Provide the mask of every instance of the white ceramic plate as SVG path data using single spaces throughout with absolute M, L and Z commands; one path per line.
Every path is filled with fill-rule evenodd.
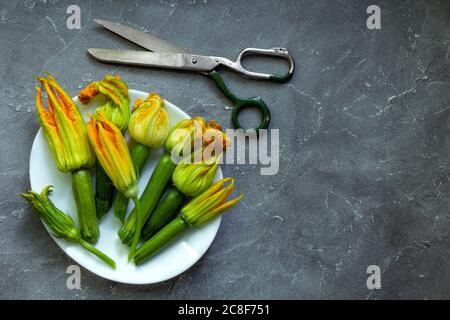
M 118 282 L 133 284 L 149 284 L 167 280 L 180 274 L 192 266 L 206 251 L 214 239 L 220 225 L 221 218 L 219 217 L 199 228 L 189 230 L 145 263 L 137 267 L 127 261 L 128 247 L 122 244 L 116 233 L 122 225 L 111 210 L 100 222 L 100 237 L 96 247 L 115 260 L 117 267 L 115 271 L 97 258 L 79 246 L 53 237 L 61 249 L 77 263 L 92 272 L 104 278 Z M 33 143 L 30 158 L 30 175 L 31 187 L 33 191 L 40 192 L 44 186 L 50 184 L 54 186 L 54 190 L 50 197 L 57 207 L 70 214 L 78 225 L 76 209 L 71 186 L 71 174 L 59 172 L 56 167 L 50 150 L 41 128 L 37 134 Z M 152 150 L 149 160 L 141 173 L 139 183 L 139 192 L 143 191 L 150 177 L 163 150 Z M 166 108 L 170 118 L 171 126 L 190 116 L 172 104 L 166 101 Z M 87 108 L 79 103 L 77 98 L 73 99 L 84 116 L 98 106 L 98 102 L 94 101 Z M 148 96 L 145 92 L 130 90 L 131 106 L 138 97 L 144 99 Z M 221 179 L 222 175 L 220 167 L 216 174 L 216 180 Z M 128 213 L 133 208 L 132 201 L 129 202 Z

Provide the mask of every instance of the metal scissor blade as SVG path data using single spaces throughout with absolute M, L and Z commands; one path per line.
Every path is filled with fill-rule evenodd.
M 101 25 L 107 29 L 132 42 L 148 50 L 158 52 L 183 53 L 189 53 L 192 51 L 178 46 L 166 40 L 159 38 L 147 33 L 122 25 L 118 23 L 99 19 L 93 19 L 96 23 Z
M 128 64 L 142 66 L 167 68 L 187 70 L 202 72 L 207 72 L 211 71 L 219 65 L 218 61 L 213 57 L 179 53 L 156 52 L 125 50 L 106 49 L 96 48 L 89 48 L 88 51 L 93 57 L 100 61 L 111 63 Z

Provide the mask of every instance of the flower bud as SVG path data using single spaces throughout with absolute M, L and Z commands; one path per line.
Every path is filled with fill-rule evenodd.
M 21 195 L 36 211 L 55 237 L 62 238 L 71 242 L 78 242 L 81 238 L 79 230 L 75 227 L 74 222 L 71 217 L 55 207 L 53 203 L 48 199 L 48 195 L 51 191 L 52 186 L 48 185 L 42 190 L 40 194 L 30 191 Z
M 164 105 L 164 101 L 157 93 L 150 93 L 147 98 L 143 101 L 139 99 L 135 102 L 129 125 L 129 134 L 135 141 L 151 148 L 158 148 L 163 145 L 167 137 L 169 130 L 169 117 Z
M 44 187 L 40 194 L 30 191 L 21 195 L 38 213 L 41 219 L 54 236 L 74 243 L 78 243 L 85 249 L 95 255 L 114 269 L 115 269 L 116 265 L 114 261 L 106 255 L 81 238 L 79 229 L 75 227 L 75 225 L 70 215 L 66 214 L 60 210 L 49 200 L 48 195 L 52 190 L 52 186 L 49 185 Z
M 231 201 L 225 202 L 234 189 L 234 180 L 231 178 L 226 178 L 218 181 L 201 194 L 193 199 L 181 209 L 181 215 L 184 221 L 191 227 L 195 227 L 205 223 L 218 216 L 223 212 L 229 209 L 238 203 L 242 199 L 243 195 L 242 194 Z M 230 183 L 226 188 L 225 185 L 228 181 Z
M 176 167 L 172 175 L 172 180 L 177 189 L 183 193 L 188 196 L 193 197 L 198 195 L 205 190 L 210 186 L 213 180 L 219 164 L 218 161 L 210 163 L 200 162 L 202 163 L 188 163 L 182 160 Z
M 165 147 L 166 151 L 178 157 L 182 157 L 189 156 L 196 149 L 202 147 L 202 136 L 207 126 L 207 125 L 204 119 L 200 117 L 193 117 L 195 118 L 187 119 L 183 120 L 174 126 L 170 131 L 167 138 L 165 143 Z

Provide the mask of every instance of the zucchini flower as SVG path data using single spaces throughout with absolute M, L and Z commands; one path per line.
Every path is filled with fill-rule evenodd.
M 232 178 L 225 178 L 215 183 L 206 191 L 193 199 L 181 209 L 181 215 L 174 219 L 141 246 L 136 252 L 134 256 L 135 265 L 141 264 L 147 260 L 166 245 L 167 243 L 190 227 L 198 227 L 216 217 L 225 211 L 231 208 L 239 202 L 242 198 L 242 194 L 233 200 L 226 202 L 227 198 L 232 192 L 234 188 L 234 182 Z M 224 187 L 227 182 L 231 182 L 228 186 Z
M 207 162 L 207 163 L 216 161 L 216 159 L 222 157 L 223 152 L 227 149 L 230 144 L 230 140 L 226 134 L 222 130 L 220 124 L 213 120 L 208 122 L 208 125 L 203 134 L 203 161 Z
M 223 151 L 229 146 L 229 140 L 225 133 L 221 131 L 221 127 L 216 121 L 210 121 L 206 127 L 202 135 L 201 149 L 197 150 L 202 152 L 200 161 L 197 161 L 197 156 L 195 151 L 193 157 L 186 157 L 178 163 L 172 175 L 172 180 L 177 189 L 186 195 L 192 197 L 196 196 L 203 192 L 211 185 L 223 154 Z
M 194 117 L 194 118 L 183 120 L 175 125 L 170 131 L 165 142 L 165 148 L 167 152 L 172 153 L 172 156 L 180 157 L 184 157 L 188 156 L 197 149 L 202 146 L 202 137 L 203 133 L 207 127 L 207 123 L 205 121 L 202 117 Z
M 108 176 L 112 181 L 114 185 L 125 197 L 133 199 L 135 205 L 136 217 L 136 224 L 134 237 L 129 254 L 129 260 L 130 260 L 138 243 L 142 226 L 140 204 L 137 198 L 138 193 L 137 176 L 133 163 L 124 138 L 121 132 L 116 126 L 106 119 L 107 118 L 100 111 L 96 116 L 92 116 L 88 124 L 88 135 L 96 155 L 103 168 Z
M 181 217 L 192 227 L 196 227 L 218 216 L 223 212 L 231 208 L 241 200 L 243 196 L 242 194 L 230 201 L 225 202 L 234 189 L 234 180 L 231 178 L 226 178 L 220 180 L 212 185 L 208 190 L 193 199 L 181 209 Z M 230 182 L 230 184 L 225 187 L 226 182 Z
M 164 101 L 157 93 L 150 93 L 147 98 L 143 101 L 139 98 L 134 104 L 129 126 L 129 134 L 135 141 L 150 148 L 159 148 L 164 144 L 169 130 L 169 117 L 164 107 Z
M 221 126 L 216 121 L 212 120 L 207 123 L 205 121 L 202 117 L 195 117 L 193 118 L 184 120 L 175 125 L 170 131 L 166 140 L 165 145 L 166 151 L 170 153 L 175 162 L 179 162 L 180 159 L 189 157 L 196 162 L 200 162 L 202 157 L 208 159 L 210 155 L 215 156 L 219 156 L 220 152 L 216 155 L 213 150 L 224 150 L 229 146 L 230 142 L 226 135 L 222 130 Z
M 36 87 L 37 93 L 36 102 L 37 114 L 47 141 L 53 154 L 58 169 L 63 172 L 72 172 L 72 187 L 76 203 L 82 238 L 92 243 L 96 242 L 99 236 L 99 231 L 92 185 L 89 172 L 86 168 L 92 166 L 95 161 L 95 156 L 90 146 L 84 121 L 78 109 L 72 100 L 68 95 L 58 84 L 52 76 L 48 74 L 48 78 L 40 77 L 36 78 L 47 93 L 48 101 L 48 109 L 43 106 L 41 87 Z
M 78 243 L 113 268 L 115 268 L 115 262 L 110 258 L 88 243 L 81 238 L 80 231 L 76 228 L 73 220 L 70 215 L 66 214 L 54 206 L 54 204 L 49 200 L 48 195 L 52 190 L 52 186 L 48 185 L 42 190 L 40 194 L 30 191 L 21 195 L 37 212 L 42 220 L 54 236 L 58 238 L 61 238 L 69 242 Z
M 88 124 L 88 135 L 98 160 L 113 183 L 116 188 L 129 198 L 136 197 L 138 192 L 137 181 L 137 176 L 124 138 L 120 130 L 116 126 L 106 119 L 107 118 L 100 112 L 92 116 Z
M 52 186 L 48 185 L 43 188 L 40 194 L 31 191 L 20 195 L 29 202 L 32 207 L 37 211 L 40 217 L 49 228 L 52 234 L 56 237 L 72 242 L 78 242 L 81 237 L 79 230 L 75 226 L 73 219 L 68 215 L 56 208 L 52 202 L 48 199 L 48 195 L 52 190 Z
M 36 78 L 47 93 L 48 97 L 48 109 L 44 108 L 41 87 L 36 87 L 37 92 L 36 101 L 37 114 L 45 136 L 48 143 L 52 151 L 58 170 L 65 172 L 71 172 L 75 170 L 92 166 L 95 161 L 95 157 L 92 151 L 88 140 L 84 121 L 77 107 L 73 101 L 63 89 L 58 84 L 52 76 L 48 74 L 48 78 L 40 77 Z
M 129 107 L 130 101 L 128 93 L 128 87 L 125 82 L 123 82 L 119 76 L 106 75 L 104 79 L 98 82 L 93 82 L 83 89 L 78 95 L 79 100 L 84 104 L 88 104 L 93 98 L 100 94 L 101 94 L 106 98 L 106 102 L 95 110 L 95 113 L 101 112 L 111 122 L 119 128 L 122 132 L 127 129 L 130 117 L 130 112 Z
M 216 172 L 219 165 L 219 161 L 216 161 L 210 164 L 204 162 L 200 163 L 187 163 L 183 160 L 176 166 L 172 176 L 172 180 L 177 189 L 187 196 L 193 197 L 199 194 L 208 188 L 211 184 L 214 178 Z
M 127 129 L 130 117 L 128 88 L 126 84 L 121 80 L 119 76 L 106 75 L 104 79 L 98 82 L 92 82 L 78 94 L 79 101 L 86 105 L 96 96 L 100 95 L 106 98 L 106 102 L 95 110 L 95 114 L 100 112 L 111 122 L 115 125 L 123 132 Z M 97 162 L 96 171 L 96 190 L 95 199 L 97 215 L 100 220 L 103 216 L 108 212 L 112 205 L 115 193 L 115 189 L 111 181 L 100 164 Z
M 150 154 L 151 148 L 158 148 L 163 145 L 169 130 L 169 117 L 164 106 L 164 101 L 157 93 L 150 93 L 145 100 L 139 99 L 135 102 L 129 125 L 129 131 L 130 135 L 136 142 L 132 147 L 130 151 L 133 163 L 136 167 L 138 171 L 142 170 Z M 124 223 L 128 205 L 129 199 L 118 193 L 114 201 L 114 214 Z M 119 233 L 120 237 L 125 243 L 129 242 L 135 229 L 134 225 L 129 222 L 128 227 Z M 147 204 L 143 202 L 143 221 L 145 221 Z M 135 220 L 133 211 L 130 215 L 132 220 L 128 221 L 134 221 Z M 129 240 L 124 240 L 126 238 Z

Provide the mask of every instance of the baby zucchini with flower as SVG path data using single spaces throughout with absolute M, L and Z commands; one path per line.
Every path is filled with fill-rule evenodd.
M 141 227 L 143 226 L 154 209 L 160 197 L 167 185 L 174 169 L 175 165 L 168 154 L 164 154 L 158 162 L 155 169 L 139 200 L 142 205 Z M 131 244 L 132 239 L 136 237 L 137 223 L 137 211 L 135 207 L 128 216 L 118 233 L 119 237 L 124 244 L 129 245 Z
M 170 130 L 165 140 L 165 147 L 166 151 L 159 160 L 154 171 L 141 196 L 140 200 L 143 205 L 143 209 L 142 213 L 143 223 L 150 217 L 167 185 L 169 182 L 176 165 L 172 159 L 173 153 L 177 156 L 182 155 L 183 149 L 179 145 L 186 145 L 189 150 L 185 152 L 191 154 L 191 143 L 193 148 L 194 137 L 200 138 L 200 148 L 201 144 L 202 131 L 206 126 L 205 121 L 201 118 L 193 118 L 181 121 Z M 132 210 L 118 234 L 123 244 L 129 245 L 134 235 L 136 220 L 134 209 Z M 169 201 L 169 203 L 161 201 L 158 207 L 162 206 L 170 210 L 164 210 L 164 214 L 156 214 L 157 217 L 170 217 L 173 212 L 179 208 L 174 206 L 174 202 L 184 202 L 184 196 L 175 189 L 176 198 L 183 197 L 177 201 L 171 201 L 172 197 L 163 197 L 163 200 Z M 147 228 L 145 238 L 149 236 L 151 230 Z M 158 219 L 156 225 L 164 224 L 168 221 L 162 222 Z M 153 222 L 151 229 L 154 229 L 155 225 Z M 130 123 L 130 130 L 132 126 Z
M 129 134 L 136 143 L 132 147 L 130 151 L 132 160 L 138 171 L 142 170 L 149 156 L 151 148 L 158 148 L 162 146 L 167 136 L 169 129 L 169 117 L 164 106 L 164 101 L 157 93 L 150 93 L 145 100 L 139 99 L 134 104 L 129 126 Z M 124 223 L 126 213 L 128 206 L 129 199 L 119 192 L 114 200 L 114 214 Z
M 169 132 L 165 144 L 166 153 L 164 153 L 158 162 L 147 185 L 142 194 L 140 200 L 142 204 L 142 216 L 144 225 L 150 217 L 150 219 L 145 230 L 145 235 L 144 239 L 148 237 L 156 231 L 156 226 L 165 225 L 169 220 L 173 214 L 179 207 L 173 204 L 184 201 L 184 194 L 177 190 L 173 190 L 171 197 L 163 197 L 159 204 L 157 210 L 155 208 L 159 200 L 171 178 L 174 171 L 177 166 L 175 163 L 179 158 L 192 156 L 194 150 L 203 150 L 203 134 L 207 127 L 206 122 L 200 117 L 190 119 L 187 119 L 180 122 Z M 123 244 L 130 245 L 136 229 L 135 225 L 136 219 L 134 210 L 132 210 L 118 234 Z M 206 186 L 207 188 L 212 181 L 212 178 Z M 132 121 L 130 121 L 130 133 L 132 126 Z M 159 210 L 164 209 L 163 215 Z M 192 180 L 197 177 L 190 176 Z M 174 196 L 177 201 L 173 201 Z M 155 210 L 155 214 L 153 215 L 153 210 Z
M 229 140 L 219 124 L 214 121 L 210 121 L 203 130 L 201 137 L 200 148 L 194 150 L 191 156 L 184 157 L 177 165 L 173 173 L 172 178 L 173 182 L 177 189 L 187 196 L 192 197 L 199 195 L 211 185 L 223 154 L 229 144 Z
M 96 96 L 100 95 L 106 98 L 106 102 L 97 108 L 96 107 L 95 113 L 101 112 L 105 117 L 115 125 L 123 132 L 127 129 L 130 117 L 128 87 L 125 82 L 123 82 L 119 76 L 106 75 L 104 79 L 100 81 L 91 83 L 78 94 L 79 101 L 86 105 Z M 111 207 L 114 198 L 115 190 L 114 186 L 99 162 L 97 162 L 96 169 L 96 178 L 95 199 L 97 216 L 100 220 L 106 214 Z
M 53 203 L 49 200 L 48 195 L 51 191 L 52 186 L 46 186 L 41 192 L 40 194 L 30 191 L 21 195 L 37 212 L 50 231 L 55 237 L 63 239 L 67 241 L 80 244 L 84 248 L 99 258 L 111 267 L 115 269 L 116 266 L 114 261 L 106 255 L 81 238 L 80 231 L 75 226 L 71 217 L 55 207 Z
M 172 154 L 172 159 L 181 153 L 180 145 L 186 147 L 182 153 L 186 153 L 186 157 L 177 164 L 172 174 L 172 181 L 175 185 L 169 189 L 152 212 L 141 233 L 141 238 L 146 240 L 158 231 L 173 218 L 173 216 L 181 206 L 186 197 L 194 197 L 198 195 L 208 188 L 212 183 L 220 161 L 223 152 L 227 147 L 229 143 L 227 136 L 221 130 L 221 126 L 214 121 L 211 121 L 207 124 L 201 117 L 185 120 L 176 126 L 177 130 L 172 130 L 166 142 L 166 147 L 170 142 L 172 147 L 171 151 L 176 153 L 176 155 Z M 196 159 L 195 151 L 199 152 L 200 160 Z M 177 144 L 172 142 L 177 140 Z M 191 155 L 187 155 L 190 151 Z M 200 147 L 193 147 L 197 145 Z
M 95 243 L 98 239 L 99 235 L 99 231 L 92 185 L 88 168 L 94 164 L 95 160 L 95 156 L 90 146 L 84 121 L 78 109 L 72 100 L 68 95 L 58 84 L 52 76 L 48 74 L 48 77 L 38 77 L 37 79 L 41 86 L 36 87 L 37 92 L 36 101 L 37 114 L 45 136 L 53 155 L 58 170 L 62 172 L 70 172 L 72 175 L 72 187 L 77 207 L 78 218 L 80 225 L 81 237 L 85 240 L 91 243 Z M 48 107 L 45 109 L 42 97 L 42 87 L 47 93 Z
M 136 213 L 136 224 L 135 235 L 130 249 L 128 258 L 130 260 L 138 243 L 141 229 L 140 204 L 137 197 L 138 193 L 137 179 L 137 175 L 133 164 L 124 138 L 120 130 L 114 124 L 107 120 L 103 113 L 99 112 L 94 116 L 92 116 L 88 124 L 88 135 L 96 155 L 106 173 L 111 180 L 118 191 L 128 198 L 134 199 Z
M 201 194 L 193 199 L 181 209 L 181 214 L 159 231 L 142 245 L 135 253 L 133 258 L 137 266 L 145 262 L 166 245 L 173 239 L 182 233 L 187 229 L 193 227 L 198 227 L 213 219 L 221 214 L 225 211 L 231 208 L 241 200 L 242 194 L 236 198 L 227 202 L 226 201 L 228 197 L 232 192 L 234 188 L 234 180 L 231 178 L 225 178 L 215 183 Z

